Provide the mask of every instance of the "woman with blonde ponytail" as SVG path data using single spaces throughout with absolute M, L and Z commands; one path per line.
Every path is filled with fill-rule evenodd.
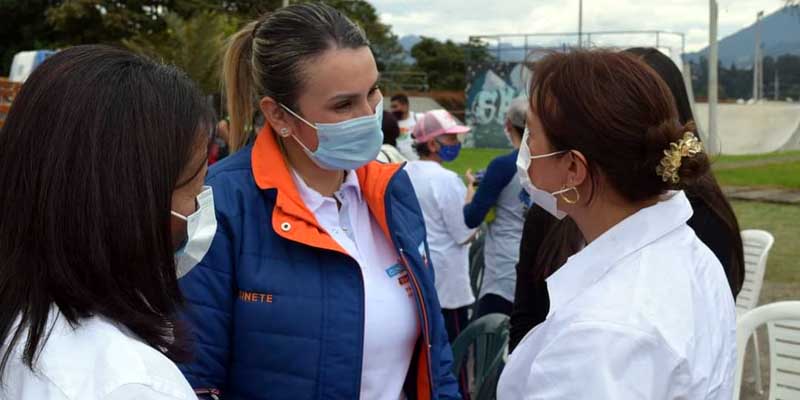
M 335 9 L 323 4 L 310 3 L 282 8 L 251 23 L 231 38 L 225 57 L 223 72 L 230 123 L 230 146 L 234 154 L 210 168 L 206 183 L 214 189 L 217 224 L 213 242 L 179 282 L 188 304 L 184 317 L 193 331 L 195 360 L 180 367 L 200 398 L 243 399 L 460 399 L 455 379 L 450 372 L 452 357 L 434 285 L 423 218 L 404 166 L 373 162 L 382 144 L 381 120 L 384 106 L 375 61 L 363 31 Z M 255 116 L 263 117 L 263 127 L 255 134 Z

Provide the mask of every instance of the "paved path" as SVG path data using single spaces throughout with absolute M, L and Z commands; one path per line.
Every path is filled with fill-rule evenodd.
M 756 201 L 784 204 L 800 205 L 800 190 L 769 188 L 737 187 L 724 187 L 723 190 L 729 199 Z

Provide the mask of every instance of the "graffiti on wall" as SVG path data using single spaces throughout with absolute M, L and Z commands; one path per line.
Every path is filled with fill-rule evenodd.
M 531 76 L 529 69 L 523 63 L 497 63 L 471 65 L 467 67 L 466 107 L 466 122 L 472 129 L 466 140 L 468 146 L 488 148 L 509 148 L 510 144 L 503 132 L 506 114 L 512 100 L 519 96 L 526 96 L 528 84 Z

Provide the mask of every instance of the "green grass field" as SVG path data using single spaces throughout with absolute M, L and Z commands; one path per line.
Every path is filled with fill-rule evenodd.
M 757 155 L 719 156 L 714 159 L 713 166 L 716 175 L 721 184 L 725 186 L 746 186 L 779 187 L 793 189 L 800 189 L 800 151 Z M 445 166 L 463 176 L 467 169 L 471 168 L 475 171 L 484 169 L 493 158 L 508 153 L 509 149 L 470 149 L 464 148 L 458 159 L 450 163 L 445 163 Z
M 769 257 L 766 279 L 773 282 L 800 283 L 800 244 L 795 244 L 794 240 L 800 240 L 800 206 L 775 204 L 745 201 L 732 201 L 742 229 L 762 229 L 771 232 L 775 237 L 776 241 Z M 722 156 L 715 159 L 714 164 L 715 174 L 723 186 L 752 186 L 779 187 L 800 189 L 800 151 L 759 155 L 733 156 Z M 508 153 L 507 149 L 463 149 L 458 159 L 444 166 L 462 175 L 469 167 L 475 171 L 485 168 L 494 157 Z
M 766 274 L 766 280 L 777 282 L 783 282 L 800 283 L 800 244 L 794 242 L 800 239 L 800 206 L 741 201 L 732 201 L 741 229 L 762 229 L 770 232 L 775 238 L 775 243 L 769 256 Z
M 749 186 L 772 187 L 792 189 L 800 189 L 800 161 L 793 162 L 774 164 L 752 167 L 747 167 L 715 171 L 716 176 L 722 186 Z
M 511 151 L 510 149 L 487 149 L 465 148 L 460 151 L 459 157 L 455 161 L 442 164 L 447 168 L 458 173 L 462 178 L 467 169 L 472 168 L 473 171 L 478 171 L 487 167 L 490 161 L 496 157 L 507 153 Z
M 730 164 L 753 161 L 762 161 L 766 160 L 768 161 L 779 160 L 789 158 L 800 158 L 800 151 L 789 151 L 787 152 L 777 152 L 764 154 L 746 155 L 722 155 L 714 158 L 713 161 L 714 165 L 718 167 L 723 167 Z

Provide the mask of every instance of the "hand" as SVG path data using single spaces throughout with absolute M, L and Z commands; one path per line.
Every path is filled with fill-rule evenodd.
M 472 172 L 471 168 L 466 171 L 465 176 L 466 178 L 468 183 L 468 187 L 472 187 L 475 185 L 476 181 L 476 179 Z

